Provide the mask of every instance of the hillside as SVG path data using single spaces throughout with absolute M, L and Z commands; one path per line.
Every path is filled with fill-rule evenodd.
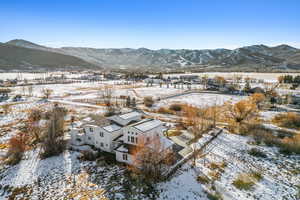
M 259 69 L 267 71 L 279 69 L 283 70 L 294 69 L 300 69 L 300 50 L 287 45 L 281 45 L 273 47 L 269 47 L 265 45 L 256 45 L 244 47 L 232 50 L 226 49 L 198 50 L 179 49 L 175 50 L 169 49 L 152 50 L 144 48 L 135 49 L 127 48 L 114 49 L 110 48 L 106 49 L 87 48 L 79 47 L 73 47 L 51 48 L 39 45 L 23 40 L 13 40 L 5 43 L 11 45 L 18 46 L 63 54 L 77 57 L 95 65 L 107 68 L 128 69 L 126 68 L 153 69 L 170 69 L 168 70 L 189 68 L 204 69 L 222 68 L 224 70 L 230 70 L 253 71 Z
M 57 53 L 44 50 L 39 50 L 37 46 L 32 46 L 32 48 L 24 47 L 2 43 L 0 46 L 0 69 L 3 70 L 56 70 L 75 69 L 79 69 L 84 68 L 88 69 L 95 68 L 95 66 L 79 58 L 72 56 Z

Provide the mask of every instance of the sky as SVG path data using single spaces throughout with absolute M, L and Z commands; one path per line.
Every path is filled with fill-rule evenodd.
M 77 47 L 112 48 L 140 48 L 159 49 L 163 48 L 180 49 L 205 49 L 226 48 L 230 49 L 257 44 L 264 44 L 272 46 L 286 44 L 300 48 L 300 0 L 0 0 L 0 42 L 5 42 L 14 39 L 24 39 L 36 43 L 52 47 L 72 46 Z

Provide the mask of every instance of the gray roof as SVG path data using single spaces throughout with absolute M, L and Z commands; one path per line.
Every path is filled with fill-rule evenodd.
M 115 124 L 112 124 L 104 127 L 101 127 L 105 130 L 109 132 L 113 132 L 118 130 L 122 128 L 121 127 Z
M 129 119 L 134 117 L 141 116 L 141 113 L 134 111 L 132 112 L 120 115 L 118 116 L 121 118 L 125 120 Z
M 142 122 L 137 123 L 134 125 L 133 126 L 139 130 L 143 132 L 146 132 L 163 124 L 162 123 L 160 120 L 151 119 L 147 119 L 145 120 L 140 121 Z

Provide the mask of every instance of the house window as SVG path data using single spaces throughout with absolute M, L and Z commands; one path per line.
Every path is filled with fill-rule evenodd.
M 88 137 L 88 140 L 91 140 L 91 137 Z
M 102 147 L 105 145 L 101 142 L 100 145 Z
M 136 143 L 138 143 L 138 138 L 136 136 L 135 140 L 136 138 Z
M 103 132 L 100 132 L 100 136 L 103 137 L 104 137 L 104 136 Z
M 123 160 L 128 160 L 127 154 L 123 154 Z
M 128 136 L 128 142 L 130 142 L 130 136 Z
M 133 135 L 131 138 L 131 142 L 134 143 L 134 140 L 135 142 Z
M 93 132 L 93 128 L 91 127 L 89 128 L 90 132 Z
M 150 142 L 150 138 L 148 137 L 146 138 L 147 142 Z
M 81 142 L 81 139 L 79 138 L 76 139 L 77 142 Z

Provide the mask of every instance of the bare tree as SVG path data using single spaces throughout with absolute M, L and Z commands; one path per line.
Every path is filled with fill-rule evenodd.
M 28 134 L 29 132 L 32 137 L 33 137 L 33 141 L 40 141 L 40 139 L 42 132 L 42 128 L 39 123 L 42 117 L 42 110 L 35 108 L 37 109 L 32 109 L 29 113 L 28 119 L 27 121 L 28 125 L 27 123 Z
M 134 150 L 132 158 L 133 162 L 133 166 L 132 170 L 137 173 L 143 176 L 148 181 L 159 181 L 167 171 L 169 169 L 166 166 L 173 162 L 174 156 L 172 150 L 166 149 L 159 136 L 155 134 L 151 137 L 147 137 L 143 135 L 138 138 L 139 144 Z
M 53 90 L 48 88 L 44 88 L 43 90 L 42 88 L 42 92 L 44 96 L 44 98 L 48 99 L 52 94 L 53 92 Z
M 64 118 L 67 112 L 66 108 L 55 106 L 54 107 L 51 111 L 50 115 L 50 119 L 48 121 L 46 130 L 42 140 L 42 152 L 41 157 L 46 158 L 55 155 L 57 155 L 63 151 L 65 147 L 65 142 L 63 137 L 64 135 L 64 130 L 65 122 Z
M 33 87 L 34 86 L 30 85 L 27 87 L 28 93 L 29 96 L 33 96 Z
M 226 108 L 227 106 L 227 110 L 225 113 L 226 119 L 229 125 L 229 128 L 232 132 L 239 133 L 246 130 L 248 126 L 254 123 L 258 123 L 258 110 L 256 105 L 253 101 L 249 100 L 242 100 L 235 104 L 227 103 Z

